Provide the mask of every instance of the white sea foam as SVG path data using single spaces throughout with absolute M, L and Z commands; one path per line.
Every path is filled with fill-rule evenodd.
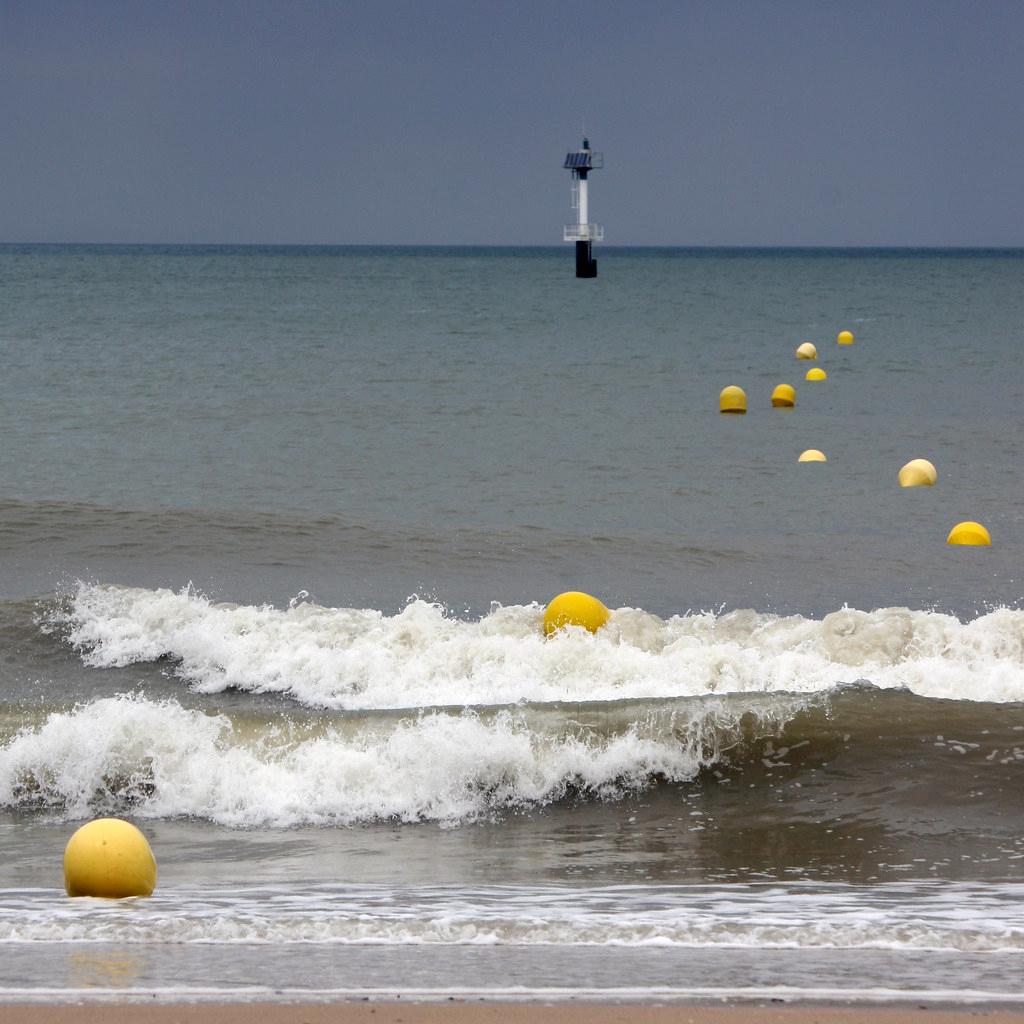
M 66 901 L 55 894 L 8 889 L 0 902 L 0 942 L 179 943 L 245 944 L 284 943 L 415 945 L 570 945 L 922 950 L 1024 954 L 1024 916 L 1021 884 L 978 884 L 942 882 L 864 887 L 843 885 L 619 886 L 491 886 L 486 888 L 350 886 L 340 888 L 215 890 L 174 889 L 128 907 L 98 900 Z
M 864 679 L 882 688 L 905 687 L 922 696 L 1001 702 L 1024 700 L 1024 611 L 1000 609 L 964 623 L 949 615 L 895 607 L 871 612 L 841 609 L 819 620 L 746 611 L 692 614 L 664 619 L 637 609 L 620 608 L 596 637 L 576 628 L 547 641 L 540 630 L 543 610 L 539 605 L 498 607 L 478 621 L 464 621 L 425 601 L 413 600 L 398 614 L 301 604 L 288 609 L 216 604 L 195 593 L 82 584 L 72 599 L 67 621 L 70 640 L 88 665 L 112 667 L 170 658 L 176 673 L 199 691 L 280 692 L 307 705 L 349 709 L 671 697 L 729 692 L 813 692 Z
M 58 809 L 72 818 L 127 806 L 142 817 L 196 816 L 233 826 L 347 823 L 380 819 L 461 821 L 509 807 L 547 804 L 575 791 L 610 798 L 646 785 L 654 775 L 676 782 L 692 779 L 703 765 L 713 763 L 738 731 L 745 707 L 708 704 L 694 717 L 678 721 L 650 716 L 602 730 L 576 728 L 560 719 L 549 728 L 534 728 L 525 709 L 509 709 L 485 718 L 471 711 L 454 715 L 436 712 L 397 719 L 255 724 L 183 708 L 176 702 L 122 696 L 99 699 L 70 711 L 52 713 L 38 726 L 24 728 L 0 748 L 0 806 L 40 806 Z M 777 720 L 795 709 L 792 700 L 764 712 Z

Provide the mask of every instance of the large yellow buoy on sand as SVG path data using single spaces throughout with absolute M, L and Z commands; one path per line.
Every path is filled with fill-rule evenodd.
M 991 546 L 991 539 L 989 533 L 982 524 L 972 521 L 965 521 L 954 526 L 947 538 L 947 544 L 954 545 L 977 546 Z
M 565 592 L 554 598 L 547 606 L 544 616 L 544 633 L 548 636 L 567 626 L 582 626 L 593 634 L 606 623 L 610 615 L 608 608 L 600 601 L 593 596 L 580 592 Z
M 772 393 L 771 400 L 772 406 L 778 408 L 790 408 L 795 406 L 796 398 L 796 391 L 790 384 L 779 384 L 774 389 Z
M 838 333 L 837 338 L 837 344 L 842 345 L 852 345 L 855 339 L 853 333 L 847 330 L 843 330 Z
M 128 822 L 113 818 L 100 818 L 85 824 L 72 835 L 65 849 L 64 858 L 64 877 L 67 894 L 72 897 L 89 896 L 115 899 L 134 896 L 149 896 L 154 890 L 157 879 L 156 863 L 148 842 L 140 830 Z
M 815 367 L 808 370 L 805 376 L 805 380 L 810 381 L 822 381 L 827 379 L 827 374 L 825 370 L 819 367 Z
M 937 478 L 937 472 L 935 467 L 930 461 L 923 459 L 913 459 L 900 469 L 898 476 L 899 485 L 904 488 L 935 485 Z
M 827 459 L 824 453 L 816 449 L 808 449 L 801 453 L 798 458 L 798 462 L 826 462 Z
M 797 347 L 796 352 L 797 359 L 809 360 L 813 360 L 817 359 L 817 350 L 815 345 L 810 342 L 804 342 Z
M 747 410 L 747 400 L 746 395 L 742 388 L 735 386 L 727 386 L 720 393 L 720 413 L 745 414 Z

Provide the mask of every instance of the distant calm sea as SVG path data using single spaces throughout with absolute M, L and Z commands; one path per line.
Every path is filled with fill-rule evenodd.
M 1024 1003 L 1024 370 L 1024 251 L 600 249 L 598 279 L 577 282 L 566 249 L 5 246 L 0 262 L 0 999 L 502 995 L 506 998 L 834 998 Z M 136 821 L 152 841 L 161 876 L 154 898 L 112 903 L 63 896 L 60 855 L 80 822 L 109 813 Z M 566 588 L 592 591 L 614 610 L 603 632 L 541 636 L 543 604 Z M 900 490 L 896 471 L 915 456 L 937 465 L 936 487 Z M 947 547 L 946 533 L 965 518 L 988 526 L 992 548 Z M 729 383 L 747 390 L 747 416 L 720 416 L 717 392 Z M 781 381 L 797 387 L 796 409 L 772 410 L 769 393 Z M 819 363 L 796 362 L 796 346 L 815 342 Z M 824 450 L 827 464 L 797 464 L 807 447 Z M 826 368 L 827 382 L 804 382 L 808 365 Z

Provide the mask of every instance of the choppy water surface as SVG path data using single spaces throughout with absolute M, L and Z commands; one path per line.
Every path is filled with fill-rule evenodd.
M 596 282 L 575 282 L 565 253 L 550 251 L 0 247 L 0 409 L 4 570 L 0 585 L 0 996 L 49 999 L 83 991 L 229 993 L 439 992 L 429 950 L 444 947 L 450 987 L 462 992 L 593 992 L 692 998 L 731 995 L 1020 1002 L 1024 660 L 1019 346 L 1024 330 L 1024 253 L 608 251 Z M 100 813 L 132 818 L 150 835 L 162 872 L 155 898 L 111 904 L 62 896 L 59 857 L 72 828 Z M 543 602 L 569 587 L 597 592 L 614 611 L 603 632 L 541 636 Z M 995 541 L 990 549 L 947 548 L 948 528 L 965 517 L 985 522 Z M 895 472 L 913 456 L 936 463 L 938 486 L 901 492 Z M 816 342 L 829 381 L 806 385 L 792 351 L 804 339 Z M 728 382 L 747 388 L 747 417 L 719 417 L 716 393 Z M 767 395 L 782 380 L 798 386 L 796 410 L 771 410 Z M 797 453 L 821 447 L 827 464 L 797 465 Z M 841 327 L 857 332 L 854 347 L 834 345 Z

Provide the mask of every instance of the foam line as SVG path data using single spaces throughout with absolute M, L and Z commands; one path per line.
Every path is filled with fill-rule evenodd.
M 235 1001 L 256 1002 L 344 1002 L 357 1000 L 419 1002 L 440 1002 L 456 999 L 490 1002 L 546 1002 L 692 1003 L 708 1001 L 746 1001 L 781 1000 L 785 1002 L 884 1004 L 920 1003 L 962 1005 L 1024 1005 L 1021 992 L 970 989 L 812 988 L 789 986 L 713 987 L 644 986 L 640 987 L 531 987 L 527 986 L 483 988 L 279 988 L 255 985 L 242 987 L 20 988 L 0 988 L 0 1003 L 173 1003 L 180 1002 L 197 1003 Z

